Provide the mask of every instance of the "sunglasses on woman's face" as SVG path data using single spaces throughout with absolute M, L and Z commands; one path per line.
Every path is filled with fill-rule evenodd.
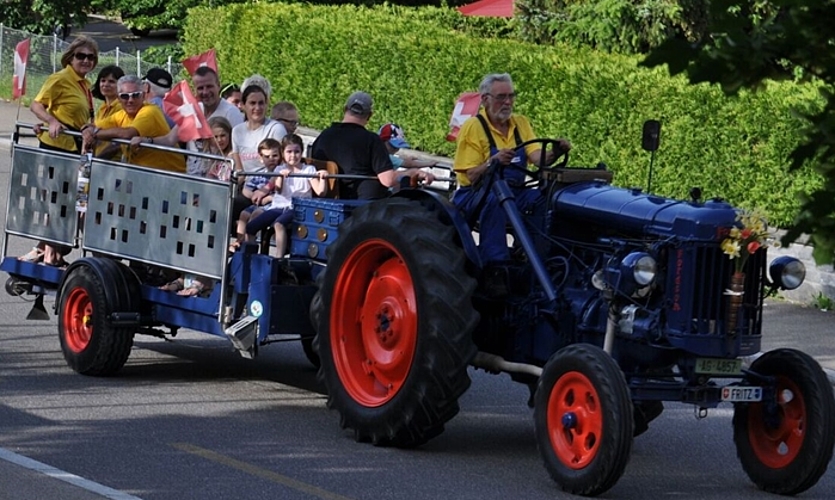
M 134 99 L 138 99 L 143 96 L 143 92 L 139 91 L 134 91 L 136 92 L 123 93 L 119 93 L 118 96 L 121 99 L 126 101 L 132 98 Z
M 80 61 L 84 61 L 85 59 L 91 61 L 95 61 L 97 56 L 95 55 L 97 54 L 89 53 L 76 52 L 74 55 L 75 58 Z

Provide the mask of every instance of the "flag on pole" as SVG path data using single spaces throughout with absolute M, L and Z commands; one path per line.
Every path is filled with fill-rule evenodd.
M 481 103 L 481 95 L 477 92 L 469 92 L 460 94 L 457 100 L 449 123 L 450 131 L 445 140 L 452 142 L 456 140 L 460 128 L 467 119 L 477 114 Z
M 17 99 L 24 95 L 26 90 L 26 82 L 25 75 L 30 49 L 30 39 L 27 38 L 16 45 L 14 53 L 14 67 L 12 89 L 12 95 L 13 99 Z
M 211 138 L 213 134 L 206 118 L 196 99 L 193 95 L 187 82 L 182 80 L 164 96 L 163 103 L 165 113 L 172 118 L 179 127 L 178 140 L 184 142 L 205 138 Z
M 216 72 L 218 71 L 216 59 L 216 49 L 211 49 L 203 53 L 183 59 L 182 63 L 188 72 L 190 76 L 193 76 L 198 68 L 204 66 L 208 66 Z

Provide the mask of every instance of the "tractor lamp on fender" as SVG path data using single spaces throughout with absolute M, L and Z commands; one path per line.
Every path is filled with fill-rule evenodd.
M 782 256 L 773 260 L 769 267 L 769 274 L 774 287 L 785 290 L 793 290 L 799 287 L 803 282 L 805 278 L 805 265 L 799 260 L 793 257 L 787 256 Z

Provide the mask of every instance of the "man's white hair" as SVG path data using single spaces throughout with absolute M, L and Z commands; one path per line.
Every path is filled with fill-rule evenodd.
M 509 84 L 513 89 L 513 83 L 511 77 L 508 73 L 502 73 L 500 74 L 496 73 L 486 75 L 479 86 L 479 93 L 483 96 L 490 93 L 492 86 L 495 82 L 505 82 Z

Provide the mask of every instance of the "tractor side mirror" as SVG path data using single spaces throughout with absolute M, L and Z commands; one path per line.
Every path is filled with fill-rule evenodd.
M 654 152 L 659 148 L 661 123 L 657 120 L 646 120 L 643 125 L 642 144 L 642 148 L 647 151 Z

